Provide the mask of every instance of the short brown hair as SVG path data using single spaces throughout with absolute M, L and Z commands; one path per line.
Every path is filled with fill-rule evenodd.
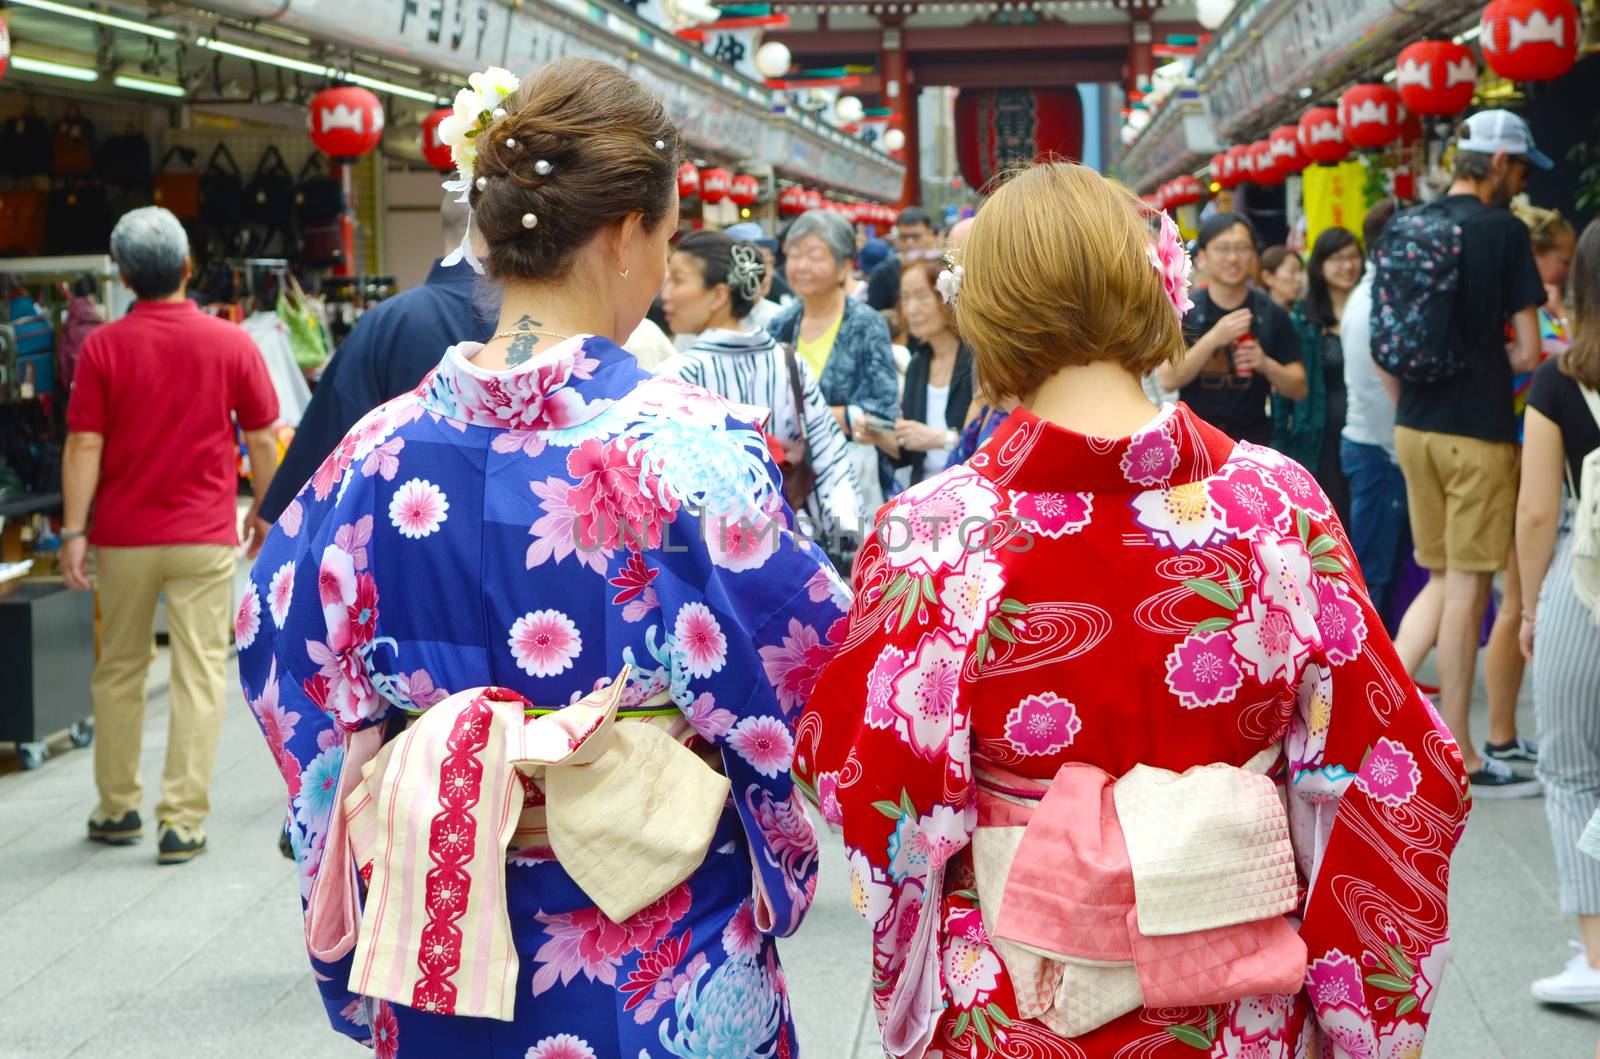
M 1577 243 L 1571 268 L 1572 304 L 1572 342 L 1570 348 L 1560 356 L 1560 368 L 1566 375 L 1591 388 L 1600 388 L 1600 220 L 1588 223 Z
M 951 307 L 938 292 L 938 279 L 947 266 L 940 260 L 918 259 L 906 261 L 902 266 L 901 271 L 903 291 L 903 276 L 913 272 L 921 272 L 926 279 L 929 287 L 934 293 L 947 327 L 954 333 L 956 329 L 955 315 Z
M 577 251 L 601 230 L 639 212 L 653 231 L 669 213 L 676 190 L 676 171 L 682 146 L 675 126 L 648 90 L 613 66 L 595 60 L 567 59 L 552 63 L 524 82 L 504 118 L 491 122 L 477 140 L 478 154 L 470 193 L 477 229 L 487 246 L 486 272 L 495 279 L 548 280 L 564 278 Z M 550 172 L 541 176 L 534 167 L 540 160 L 550 162 Z M 531 230 L 522 221 L 527 213 L 537 218 Z M 481 192 L 476 184 L 479 177 L 487 179 Z
M 980 211 L 960 257 L 964 273 L 956 308 L 957 330 L 974 352 L 979 381 L 991 399 L 1024 398 L 1060 368 L 1113 359 L 1141 377 L 1174 360 L 1185 349 L 1179 318 L 1147 253 L 1152 241 L 1151 214 L 1129 188 L 1077 163 L 1051 162 L 1020 169 Z

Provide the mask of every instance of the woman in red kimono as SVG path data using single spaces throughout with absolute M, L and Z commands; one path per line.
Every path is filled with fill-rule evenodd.
M 1416 1057 L 1436 998 L 1448 943 L 1447 866 L 1466 819 L 1466 784 L 1456 745 L 1395 656 L 1328 501 L 1304 468 L 1269 450 L 1231 441 L 1181 406 L 1151 406 L 1139 378 L 1181 352 L 1189 264 L 1169 219 L 1154 238 L 1150 219 L 1129 191 L 1078 165 L 1049 164 L 1020 173 L 979 214 L 960 266 L 942 278 L 989 398 L 1022 404 L 968 465 L 948 469 L 887 504 L 854 569 L 856 597 L 840 650 L 819 677 L 800 725 L 796 773 L 844 836 L 856 907 L 874 927 L 873 988 L 889 1057 Z

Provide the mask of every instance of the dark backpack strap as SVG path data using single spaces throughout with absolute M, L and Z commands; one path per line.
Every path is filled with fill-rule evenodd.
M 805 454 L 809 456 L 809 442 L 806 425 L 803 389 L 794 348 L 791 344 L 785 343 L 780 345 L 786 363 L 792 398 L 797 418 L 797 422 L 800 434 L 799 440 L 804 448 Z
M 319 152 L 313 151 L 309 156 L 297 176 L 297 182 L 304 183 L 314 174 L 323 174 L 324 170 L 322 156 Z
M 263 175 L 276 174 L 293 177 L 276 145 L 269 145 L 261 157 L 256 168 L 255 177 L 259 180 Z
M 179 158 L 183 163 L 192 169 L 197 159 L 197 155 L 194 150 L 180 145 L 174 145 L 166 152 L 157 168 L 157 172 L 165 172 L 175 156 Z
M 221 172 L 237 177 L 241 175 L 236 162 L 225 144 L 219 143 L 211 154 L 206 167 L 208 172 Z M 222 165 L 225 160 L 226 166 Z

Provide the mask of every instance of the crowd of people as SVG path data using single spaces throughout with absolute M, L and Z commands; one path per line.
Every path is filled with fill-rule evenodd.
M 771 234 L 756 226 L 679 234 L 676 128 L 645 88 L 603 63 L 563 59 L 525 82 L 495 70 L 442 235 L 470 252 L 363 318 L 328 370 L 276 479 L 263 441 L 247 544 L 260 555 L 233 624 L 243 690 L 287 788 L 286 853 L 297 861 L 309 953 L 331 1025 L 387 1055 L 772 1057 L 798 1049 L 775 939 L 796 932 L 815 894 L 818 843 L 805 802 L 843 834 L 854 905 L 872 925 L 871 979 L 886 1056 L 1185 1054 L 1396 1054 L 1420 1048 L 1448 950 L 1448 864 L 1472 799 L 1547 793 L 1564 910 L 1578 917 L 1584 951 L 1533 992 L 1547 1002 L 1600 1002 L 1600 862 L 1600 641 L 1600 397 L 1600 232 L 1512 202 L 1543 157 L 1519 117 L 1487 110 L 1461 125 L 1449 192 L 1425 207 L 1373 206 L 1361 232 L 1323 230 L 1305 262 L 1230 211 L 1205 216 L 1189 255 L 1173 223 L 1091 169 L 1061 161 L 1023 169 L 948 233 L 915 207 L 901 214 L 893 248 L 818 210 Z M 63 571 L 87 588 L 88 517 L 108 619 L 120 616 L 95 680 L 99 841 L 138 840 L 137 733 L 154 595 L 167 592 L 177 659 L 161 858 L 176 863 L 202 851 L 218 669 L 212 560 L 234 544 L 232 498 L 214 481 L 176 485 L 133 456 L 162 428 L 138 401 L 160 379 L 192 405 L 196 450 L 270 417 L 270 393 L 242 361 L 197 390 L 169 377 L 205 375 L 171 349 L 227 346 L 185 316 L 186 245 L 170 213 L 146 209 L 118 224 L 111 251 L 141 301 L 87 345 L 73 393 Z M 1480 632 L 1497 572 L 1507 573 L 1486 657 L 1491 731 L 1480 749 L 1468 729 Z M 1401 266 L 1442 230 L 1449 253 L 1429 297 L 1397 304 Z M 1531 659 L 1541 747 L 1515 730 L 1522 660 Z M 1413 681 L 1430 652 L 1439 675 L 1437 712 Z M 472 291 L 486 282 L 498 296 L 489 320 Z M 1403 599 L 1413 560 L 1427 585 Z

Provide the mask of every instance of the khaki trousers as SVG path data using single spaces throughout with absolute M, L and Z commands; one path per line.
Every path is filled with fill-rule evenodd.
M 236 549 L 225 545 L 203 544 L 146 547 L 100 547 L 96 549 L 96 584 L 102 616 L 101 652 L 91 685 L 95 726 L 95 774 L 102 816 L 114 819 L 141 806 L 140 758 L 148 672 L 154 653 L 154 619 L 158 598 L 164 595 L 172 656 L 171 699 L 167 752 L 156 819 L 197 829 L 209 809 L 208 791 L 225 704 L 225 680 Z

